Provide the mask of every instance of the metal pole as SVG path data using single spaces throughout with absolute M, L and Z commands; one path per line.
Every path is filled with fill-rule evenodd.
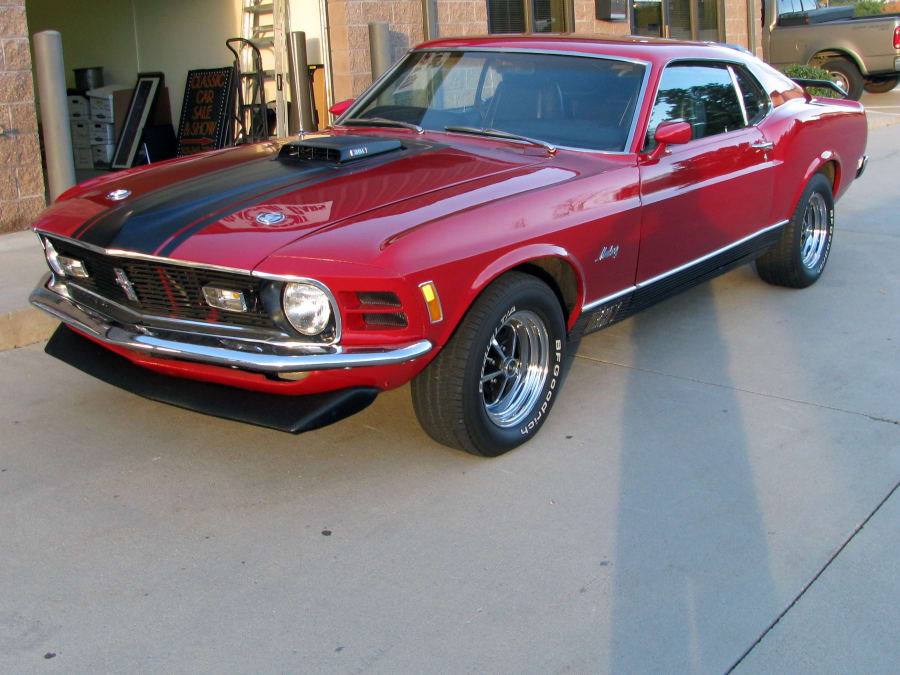
M 62 50 L 61 36 L 58 31 L 49 30 L 34 33 L 33 40 L 41 119 L 46 157 L 50 200 L 54 200 L 63 192 L 75 184 L 74 162 L 66 96 L 65 73 Z
M 432 40 L 439 37 L 439 31 L 437 15 L 437 8 L 434 0 L 421 0 L 422 5 L 423 29 L 424 40 Z
M 371 67 L 372 80 L 375 80 L 391 66 L 390 35 L 388 22 L 382 21 L 370 22 L 368 26 Z
M 748 0 L 747 7 L 748 37 L 748 49 L 755 55 L 757 54 L 756 47 L 756 39 L 757 33 L 756 29 L 758 18 L 755 1 L 753 0 Z
M 576 32 L 575 17 L 574 0 L 564 0 L 564 24 L 563 31 L 566 32 L 572 33 Z
M 314 120 L 308 62 L 307 57 L 306 40 L 305 31 L 295 31 L 290 33 L 290 51 L 292 71 L 292 98 L 295 108 L 300 132 L 307 132 L 316 130 Z
M 319 0 L 319 6 L 321 30 L 321 49 L 324 71 L 326 96 L 325 107 L 326 112 L 334 103 L 334 95 L 333 76 L 331 59 L 330 30 L 328 15 L 327 0 Z M 327 112 L 325 120 L 320 120 L 320 123 L 326 126 L 330 125 L 334 118 L 333 114 Z
M 533 0 L 524 0 L 523 4 L 524 10 L 524 21 L 525 23 L 524 32 L 529 34 L 534 32 L 534 5 Z

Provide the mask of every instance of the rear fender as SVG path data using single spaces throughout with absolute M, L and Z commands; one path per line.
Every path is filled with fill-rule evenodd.
M 826 150 L 812 160 L 803 175 L 803 177 L 798 186 L 792 200 L 793 207 L 791 213 L 795 209 L 804 190 L 809 182 L 816 173 L 822 172 L 828 177 L 832 184 L 832 193 L 836 197 L 839 189 L 842 172 L 840 163 L 835 152 L 831 150 Z M 828 165 L 832 168 L 824 168 Z

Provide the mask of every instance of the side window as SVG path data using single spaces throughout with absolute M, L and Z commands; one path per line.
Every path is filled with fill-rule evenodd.
M 748 124 L 753 125 L 757 123 L 767 114 L 769 107 L 769 101 L 765 91 L 760 84 L 745 68 L 738 66 L 732 66 L 739 86 L 747 116 Z
M 645 148 L 649 149 L 655 146 L 653 136 L 658 125 L 664 121 L 683 120 L 691 124 L 693 139 L 704 138 L 744 127 L 743 113 L 728 68 L 723 64 L 709 64 L 679 63 L 665 67 L 651 115 Z

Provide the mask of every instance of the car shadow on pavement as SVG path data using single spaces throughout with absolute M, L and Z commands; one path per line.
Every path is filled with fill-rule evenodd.
M 725 672 L 763 629 L 775 601 L 766 535 L 749 456 L 749 439 L 737 392 L 730 387 L 729 367 L 733 357 L 719 330 L 714 289 L 708 283 L 631 319 L 632 362 L 625 393 L 614 582 L 611 617 L 611 672 Z M 723 375 L 713 385 L 659 372 L 659 349 L 668 349 L 666 335 L 674 330 L 689 330 L 696 339 L 672 340 L 672 348 L 702 350 L 705 365 Z

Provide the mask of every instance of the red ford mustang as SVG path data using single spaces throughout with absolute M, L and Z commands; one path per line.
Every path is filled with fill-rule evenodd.
M 117 173 L 79 185 L 61 196 L 35 223 L 51 271 L 32 293 L 31 302 L 62 320 L 46 351 L 84 371 L 139 394 L 214 415 L 296 432 L 334 422 L 367 406 L 379 392 L 411 381 L 413 405 L 421 425 L 436 441 L 482 455 L 499 455 L 533 436 L 548 417 L 580 338 L 692 285 L 752 260 L 765 282 L 806 287 L 823 273 L 834 232 L 834 203 L 865 168 L 866 120 L 860 103 L 815 97 L 757 59 L 729 46 L 644 39 L 594 40 L 571 37 L 495 37 L 437 41 L 418 46 L 347 108 L 331 129 L 291 140 L 238 147 Z

